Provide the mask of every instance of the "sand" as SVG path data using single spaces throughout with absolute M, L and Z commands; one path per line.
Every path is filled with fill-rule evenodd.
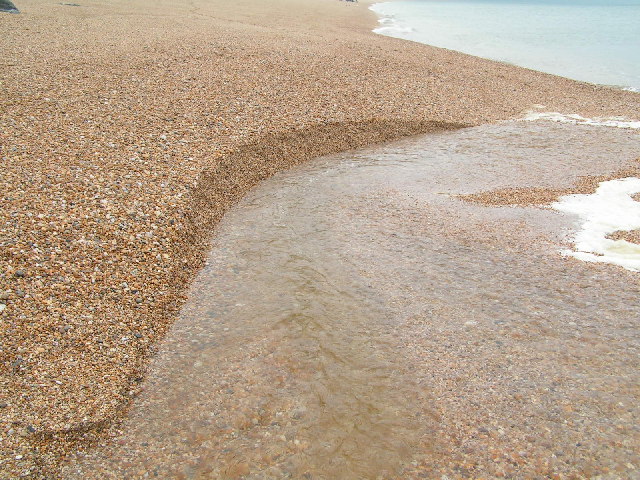
M 53 478 L 64 455 L 101 439 L 103 432 L 121 418 L 140 387 L 148 358 L 178 314 L 188 284 L 202 264 L 214 226 L 228 208 L 258 182 L 277 171 L 313 157 L 424 132 L 519 117 L 539 103 L 551 111 L 593 117 L 621 115 L 633 118 L 640 110 L 640 95 L 586 84 L 370 33 L 377 20 L 364 4 L 322 0 L 150 2 L 81 1 L 79 6 L 34 0 L 17 3 L 21 14 L 0 14 L 2 58 L 0 62 L 0 136 L 2 208 L 0 212 L 0 397 L 0 478 Z

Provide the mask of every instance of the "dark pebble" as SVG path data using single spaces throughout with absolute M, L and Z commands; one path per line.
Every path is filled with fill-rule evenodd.
M 22 278 L 26 276 L 26 274 L 24 270 L 19 270 L 15 272 L 15 277 L 20 278 Z
M 15 6 L 10 0 L 0 0 L 0 12 L 17 13 L 19 13 L 19 11 Z

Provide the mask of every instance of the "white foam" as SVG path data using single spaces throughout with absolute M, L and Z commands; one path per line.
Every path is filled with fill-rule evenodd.
M 567 213 L 578 215 L 582 221 L 581 229 L 574 237 L 575 251 L 565 251 L 564 253 L 584 261 L 608 263 L 618 265 L 633 271 L 640 271 L 640 245 L 621 240 L 612 240 L 605 237 L 610 234 L 617 231 L 635 230 L 640 228 L 640 202 L 634 201 L 631 196 L 640 192 L 640 178 L 629 177 L 622 179 L 602 182 L 594 194 L 586 195 L 572 195 L 561 197 L 558 202 L 551 204 L 554 209 Z
M 411 33 L 413 30 L 409 27 L 402 27 L 396 25 L 392 26 L 382 26 L 375 29 L 374 32 L 380 34 L 393 37 L 398 37 L 404 33 Z
M 625 87 L 621 90 L 633 92 L 640 93 L 640 89 L 632 87 Z
M 380 26 L 372 30 L 374 33 L 399 38 L 405 38 L 405 35 L 416 31 L 411 27 L 404 24 L 396 19 L 394 15 L 385 13 L 385 3 L 378 3 L 370 6 L 369 9 L 375 12 L 380 17 L 378 21 Z
M 640 121 L 627 119 L 623 117 L 593 118 L 586 118 L 576 114 L 564 114 L 556 112 L 541 112 L 531 111 L 526 114 L 523 120 L 530 121 L 544 120 L 565 123 L 569 123 L 583 125 L 602 126 L 629 129 L 640 129 Z

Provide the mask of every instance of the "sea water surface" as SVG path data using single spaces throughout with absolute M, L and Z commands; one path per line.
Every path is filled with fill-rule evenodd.
M 620 87 L 636 91 L 640 90 L 640 0 L 402 0 L 375 4 L 370 8 L 381 17 L 377 33 L 459 51 L 477 56 L 505 62 L 582 81 Z

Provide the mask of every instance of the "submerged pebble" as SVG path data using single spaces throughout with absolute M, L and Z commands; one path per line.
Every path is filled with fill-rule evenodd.
M 207 264 L 196 280 L 181 317 L 165 339 L 116 442 L 74 459 L 65 471 L 69 478 L 84 478 L 89 471 L 126 479 L 156 468 L 160 477 L 230 477 L 343 479 L 384 478 L 496 477 L 563 477 L 577 471 L 601 472 L 634 458 L 632 445 L 640 446 L 640 437 L 616 426 L 632 423 L 640 408 L 617 408 L 618 401 L 637 406 L 636 327 L 628 323 L 640 313 L 635 285 L 624 270 L 563 259 L 556 250 L 572 219 L 548 209 L 529 207 L 499 208 L 460 201 L 458 195 L 516 184 L 569 187 L 560 180 L 573 173 L 597 174 L 619 167 L 635 157 L 640 138 L 627 131 L 561 124 L 516 122 L 443 133 L 316 160 L 263 182 L 225 216 L 216 232 Z

